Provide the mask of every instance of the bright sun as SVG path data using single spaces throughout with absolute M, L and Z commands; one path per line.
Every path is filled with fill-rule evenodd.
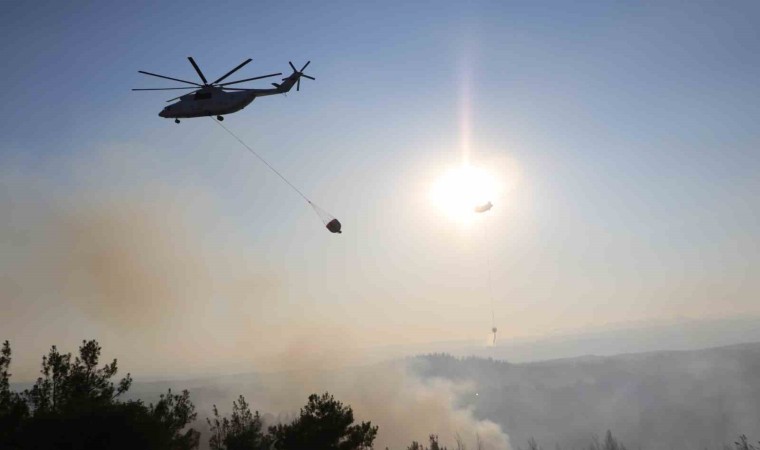
M 471 222 L 476 215 L 474 207 L 490 202 L 494 202 L 499 192 L 498 185 L 494 177 L 485 170 L 469 166 L 463 166 L 449 170 L 441 175 L 434 184 L 431 191 L 431 198 L 438 208 L 453 220 L 465 223 Z

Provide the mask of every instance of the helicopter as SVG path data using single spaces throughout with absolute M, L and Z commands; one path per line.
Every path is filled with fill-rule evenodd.
M 232 85 L 282 75 L 282 73 L 276 73 L 223 83 L 221 82 L 253 60 L 250 58 L 210 84 L 192 57 L 187 58 L 201 79 L 203 84 L 143 71 L 138 73 L 193 85 L 189 87 L 152 88 L 137 88 L 132 91 L 147 91 L 170 90 L 193 89 L 194 91 L 169 100 L 167 102 L 179 101 L 165 107 L 158 115 L 163 118 L 175 118 L 175 123 L 179 124 L 181 118 L 188 118 L 214 116 L 220 121 L 224 120 L 223 115 L 234 113 L 243 109 L 258 97 L 288 93 L 295 84 L 299 92 L 301 77 L 316 80 L 303 72 L 310 63 L 310 60 L 298 71 L 291 61 L 289 64 L 293 71 L 291 75 L 283 78 L 281 83 L 271 83 L 275 88 L 260 89 L 226 87 Z

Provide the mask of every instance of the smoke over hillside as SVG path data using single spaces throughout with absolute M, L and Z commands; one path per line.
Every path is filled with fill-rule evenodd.
M 660 352 L 603 357 L 585 357 L 526 364 L 516 364 L 473 358 L 457 359 L 446 356 L 422 357 L 419 373 L 426 377 L 441 377 L 454 380 L 469 380 L 478 388 L 479 396 L 469 396 L 468 405 L 474 407 L 477 417 L 487 417 L 499 424 L 509 433 L 514 444 L 524 443 L 531 435 L 547 448 L 557 443 L 572 448 L 587 445 L 592 433 L 600 434 L 609 428 L 628 446 L 655 449 L 717 448 L 743 434 L 756 434 L 760 425 L 760 343 L 687 352 Z
M 108 356 L 118 357 L 121 369 L 135 374 L 165 372 L 174 365 L 173 373 L 183 373 L 183 369 L 215 367 L 215 372 L 258 369 L 266 372 L 283 371 L 252 392 L 250 386 L 204 385 L 196 393 L 201 419 L 210 413 L 210 403 L 217 403 L 223 412 L 238 394 L 248 395 L 254 407 L 273 414 L 294 414 L 310 393 L 329 391 L 354 408 L 357 417 L 378 423 L 382 431 L 376 443 L 400 448 L 438 429 L 443 443 L 452 444 L 457 433 L 469 444 L 480 438 L 486 450 L 509 449 L 508 438 L 496 423 L 475 418 L 471 410 L 459 407 L 459 398 L 471 388 L 467 383 L 422 380 L 401 364 L 338 374 L 324 371 L 359 361 L 353 340 L 355 327 L 330 325 L 298 312 L 281 290 L 283 282 L 261 257 L 247 250 L 248 243 L 232 234 L 216 232 L 224 228 L 205 192 L 160 185 L 78 190 L 72 198 L 59 195 L 43 180 L 5 176 L 0 206 L 10 219 L 0 221 L 0 294 L 7 315 L 0 317 L 1 339 L 9 338 L 14 346 L 14 382 L 36 377 L 38 356 L 52 343 L 65 351 L 72 351 L 84 330 L 97 333 Z M 150 397 L 156 392 L 148 387 L 133 394 Z M 175 386 L 179 390 L 187 385 L 179 381 Z
M 544 448 L 587 448 L 593 437 L 610 430 L 629 448 L 683 450 L 697 448 L 717 449 L 734 442 L 741 433 L 756 437 L 760 420 L 760 385 L 756 382 L 760 369 L 760 347 L 760 343 L 695 351 L 659 352 L 602 357 L 592 356 L 523 364 L 471 357 L 462 359 L 444 355 L 433 355 L 351 369 L 313 372 L 293 371 L 274 374 L 251 374 L 181 382 L 137 383 L 133 395 L 154 396 L 167 386 L 188 386 L 202 409 L 208 409 L 213 402 L 228 411 L 235 396 L 241 393 L 272 422 L 292 418 L 309 393 L 328 390 L 353 407 L 359 419 L 372 421 L 380 427 L 376 448 L 404 449 L 413 440 L 425 440 L 428 433 L 438 433 L 445 444 L 451 444 L 459 434 L 471 449 L 478 435 L 488 448 L 501 449 L 523 447 L 531 436 Z

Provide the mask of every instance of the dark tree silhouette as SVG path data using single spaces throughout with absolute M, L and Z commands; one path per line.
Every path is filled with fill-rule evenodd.
M 425 447 L 425 446 L 414 440 L 411 445 L 406 450 L 447 450 L 447 448 L 441 446 L 439 442 L 438 435 L 431 434 L 429 437 L 429 447 Z
M 115 385 L 111 380 L 117 373 L 117 360 L 98 369 L 101 348 L 96 341 L 83 341 L 78 356 L 72 359 L 71 354 L 61 354 L 54 345 L 47 356 L 43 357 L 41 375 L 32 388 L 19 395 L 9 390 L 10 344 L 5 342 L 0 359 L 0 449 L 123 449 L 190 450 L 198 447 L 200 434 L 188 426 L 196 417 L 188 392 L 177 395 L 170 392 L 161 396 L 158 402 L 147 406 L 140 401 L 121 402 L 118 397 L 129 389 L 132 381 L 129 374 Z
M 592 443 L 588 450 L 627 450 L 625 446 L 616 439 L 612 434 L 609 429 L 606 433 L 605 438 L 603 444 L 600 444 L 597 438 L 595 436 Z
M 170 388 L 166 395 L 162 394 L 156 405 L 151 404 L 148 408 L 150 418 L 159 424 L 160 436 L 164 442 L 165 448 L 180 450 L 197 448 L 200 440 L 200 433 L 192 428 L 187 428 L 196 418 L 195 407 L 190 400 L 188 391 L 184 389 L 180 395 L 173 394 Z
M 6 340 L 3 344 L 2 350 L 0 352 L 0 407 L 0 411 L 5 411 L 5 409 L 8 405 L 11 399 L 10 384 L 10 374 L 9 370 L 11 359 L 11 349 L 8 341 Z
M 262 430 L 263 426 L 258 410 L 252 414 L 249 405 L 241 394 L 238 400 L 233 402 L 233 410 L 231 418 L 220 417 L 217 407 L 213 405 L 214 420 L 206 418 L 212 432 L 208 442 L 211 450 L 262 450 L 270 448 L 271 440 Z
M 532 436 L 531 439 L 530 437 L 527 444 L 528 446 L 528 450 L 543 450 L 542 447 L 539 446 L 536 441 Z
M 6 340 L 3 344 L 0 354 L 0 448 L 4 448 L 13 449 L 21 447 L 21 443 L 18 439 L 24 419 L 28 417 L 29 412 L 25 402 L 18 394 L 10 390 L 10 378 L 11 374 L 9 371 L 11 360 L 11 350 L 9 342 Z
M 736 450 L 758 450 L 760 447 L 760 442 L 758 442 L 758 447 L 755 446 L 750 443 L 749 444 L 749 440 L 746 435 L 740 435 L 739 440 L 734 443 L 735 444 Z
M 300 450 L 309 449 L 332 450 L 359 450 L 371 448 L 377 434 L 378 426 L 372 426 L 370 421 L 354 425 L 353 411 L 349 406 L 345 406 L 328 393 L 319 396 L 315 394 L 309 396 L 307 405 L 300 410 L 300 415 L 290 424 L 281 424 L 270 428 L 270 434 L 275 440 L 275 447 L 280 450 Z
M 33 388 L 23 393 L 35 414 L 58 413 L 80 408 L 111 404 L 115 399 L 130 388 L 132 380 L 129 373 L 116 386 L 110 380 L 117 372 L 117 359 L 99 369 L 97 367 L 102 349 L 95 340 L 83 341 L 79 349 L 79 355 L 71 363 L 71 354 L 61 354 L 54 345 L 47 356 L 43 357 L 41 373 L 43 377 L 38 378 Z

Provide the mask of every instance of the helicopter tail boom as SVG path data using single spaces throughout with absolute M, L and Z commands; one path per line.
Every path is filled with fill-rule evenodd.
M 230 90 L 246 91 L 251 93 L 258 97 L 271 95 L 284 94 L 290 92 L 293 86 L 295 86 L 296 90 L 300 90 L 300 84 L 301 78 L 307 78 L 315 81 L 315 78 L 303 73 L 303 70 L 310 64 L 309 60 L 299 71 L 290 61 L 289 64 L 293 71 L 290 75 L 282 79 L 281 83 L 271 83 L 274 87 L 274 89 L 236 89 L 224 88 Z
M 299 76 L 295 73 L 284 79 L 283 79 L 282 83 L 273 83 L 276 89 L 281 93 L 285 93 L 289 92 L 292 88 L 294 86 L 298 83 Z
M 285 78 L 281 84 L 275 84 L 275 86 L 280 92 L 285 93 L 290 91 L 295 84 L 297 91 L 300 90 L 300 84 L 301 78 L 307 78 L 315 81 L 315 78 L 305 74 L 303 72 L 310 63 L 309 60 L 299 71 L 289 60 L 289 65 L 293 71 L 292 74 Z

